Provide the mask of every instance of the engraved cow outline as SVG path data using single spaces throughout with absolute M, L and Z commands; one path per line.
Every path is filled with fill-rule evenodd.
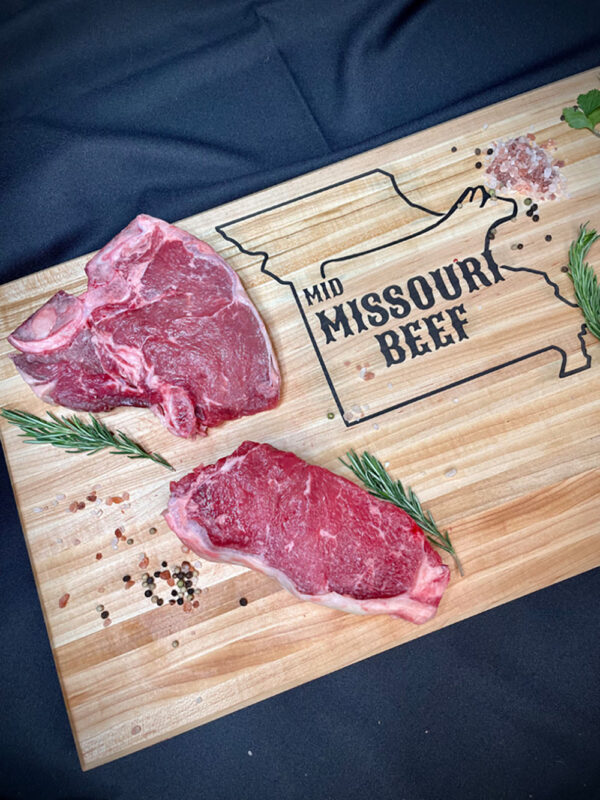
M 323 261 L 320 267 L 321 277 L 326 280 L 326 266 L 380 251 L 429 232 L 450 218 L 463 203 L 475 201 L 477 191 L 481 194 L 480 208 L 492 198 L 484 186 L 467 187 L 446 213 L 437 212 L 411 200 L 401 191 L 393 174 L 380 167 L 351 177 L 216 226 L 215 230 L 226 240 L 232 243 L 243 253 L 250 256 L 262 256 L 261 271 L 282 285 L 290 287 L 314 350 L 335 402 L 346 427 L 353 426 L 476 379 L 524 360 L 551 350 L 557 351 L 562 358 L 558 378 L 564 378 L 588 369 L 591 365 L 591 357 L 587 351 L 584 335 L 588 329 L 583 322 L 577 335 L 585 363 L 572 369 L 567 368 L 568 353 L 559 346 L 551 344 L 514 358 L 497 365 L 406 400 L 401 401 L 357 420 L 348 421 L 344 417 L 344 410 L 307 318 L 293 281 L 283 279 L 267 268 L 269 254 L 263 250 L 249 250 L 224 229 L 241 222 L 365 177 L 378 173 L 389 179 L 394 190 L 404 203 L 413 208 L 418 209 L 435 218 L 435 222 L 415 232 L 378 246 Z M 517 204 L 515 199 L 497 196 L 498 200 L 513 207 L 510 213 L 495 220 L 486 231 L 483 253 L 498 269 L 516 272 L 528 272 L 542 277 L 553 290 L 555 297 L 570 307 L 577 308 L 578 304 L 561 295 L 559 286 L 544 271 L 526 267 L 513 267 L 504 264 L 498 265 L 493 256 L 490 245 L 492 229 L 517 217 Z

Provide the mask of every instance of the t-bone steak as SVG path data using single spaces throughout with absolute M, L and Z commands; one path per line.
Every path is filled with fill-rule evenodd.
M 91 259 L 86 267 L 89 288 L 79 297 L 60 291 L 13 332 L 8 341 L 21 352 L 12 356 L 17 369 L 36 394 L 44 400 L 80 410 L 101 411 L 124 405 L 150 407 L 172 433 L 190 438 L 222 422 L 275 407 L 279 398 L 279 371 L 267 331 L 235 272 L 209 245 L 178 228 L 150 216 L 140 215 Z
M 171 494 L 165 516 L 170 527 L 190 549 L 205 559 L 239 564 L 266 573 L 299 598 L 346 611 L 369 614 L 389 614 L 421 624 L 434 616 L 450 577 L 449 569 L 429 544 L 422 530 L 404 511 L 390 503 L 374 497 L 350 481 L 323 468 L 309 464 L 292 453 L 280 451 L 267 444 L 244 442 L 234 453 L 207 467 L 200 466 L 177 482 L 171 482 Z

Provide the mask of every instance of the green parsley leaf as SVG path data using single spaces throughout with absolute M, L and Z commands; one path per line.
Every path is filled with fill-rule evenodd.
M 569 126 L 575 129 L 586 129 L 593 130 L 594 126 L 588 117 L 580 110 L 576 110 L 571 107 L 563 108 L 563 114 Z
M 592 89 L 586 93 L 578 95 L 577 102 L 579 107 L 575 108 L 571 106 L 563 109 L 563 115 L 565 120 L 569 126 L 575 129 L 588 129 L 596 136 L 600 138 L 600 133 L 594 129 L 600 122 L 600 90 L 596 89 Z
M 596 89 L 593 89 L 585 94 L 580 94 L 577 99 L 577 103 L 586 116 L 588 116 L 595 111 L 600 108 L 600 90 Z

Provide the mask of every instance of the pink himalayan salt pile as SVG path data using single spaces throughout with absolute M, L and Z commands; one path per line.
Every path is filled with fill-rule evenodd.
M 499 140 L 492 145 L 494 151 L 486 166 L 487 183 L 488 187 L 495 190 L 502 189 L 528 195 L 538 200 L 553 200 L 566 193 L 566 181 L 559 169 L 564 165 L 564 161 L 553 161 L 548 151 L 554 144 L 551 139 L 540 146 L 535 143 L 535 135 L 530 134 L 505 141 Z

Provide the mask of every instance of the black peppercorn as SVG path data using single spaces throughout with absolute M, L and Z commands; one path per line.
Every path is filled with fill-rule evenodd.
M 177 597 L 178 595 L 178 591 L 174 589 L 171 591 L 171 595 L 174 597 Z
M 240 607 L 241 606 L 245 606 L 249 603 L 248 602 L 247 598 L 243 597 L 239 600 Z
M 523 245 L 522 243 L 518 243 L 517 245 L 517 249 L 519 250 L 523 249 Z
M 474 151 L 475 155 L 479 155 L 481 154 L 481 150 L 478 146 Z
M 456 152 L 457 151 L 457 147 L 455 146 L 454 145 L 451 149 L 452 152 Z
M 131 576 L 129 575 L 124 575 L 122 579 L 124 581 L 122 582 L 127 582 L 131 580 Z
M 100 616 L 101 616 L 102 619 L 107 619 L 109 616 L 109 612 L 105 610 L 105 611 L 102 612 Z
M 548 243 L 549 242 L 552 240 L 552 236 L 549 234 L 548 233 L 545 237 L 545 239 Z
M 164 602 L 165 601 L 161 598 L 158 598 L 157 600 L 157 604 L 158 606 L 162 606 Z
M 487 149 L 487 155 L 492 155 L 493 153 L 493 147 L 492 149 L 491 147 Z
M 151 589 L 147 589 L 144 593 L 145 596 L 147 597 L 151 597 L 153 593 Z
M 156 571 L 155 570 L 154 575 L 155 578 L 160 577 L 160 571 Z
M 184 601 L 182 597 L 179 597 L 176 602 L 177 602 L 178 605 L 183 605 Z
M 538 222 L 539 220 L 539 215 L 535 214 L 532 217 L 532 221 L 534 222 Z
M 163 561 L 161 565 L 162 565 L 162 567 L 166 568 L 168 564 L 168 563 L 169 562 Z
M 475 163 L 475 167 L 478 169 L 482 167 L 482 163 L 479 161 Z

